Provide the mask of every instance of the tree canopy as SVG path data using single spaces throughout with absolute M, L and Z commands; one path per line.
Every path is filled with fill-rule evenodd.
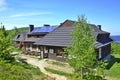
M 7 39 L 5 35 L 7 34 L 4 34 L 4 31 L 1 27 L 0 29 L 0 58 L 4 59 L 5 60 L 9 60 L 10 62 L 14 61 L 14 58 L 10 55 L 11 49 L 9 48 L 10 44 L 8 39 Z
M 95 58 L 94 47 L 93 42 L 94 44 L 95 40 L 93 33 L 93 28 L 90 26 L 89 25 L 84 16 L 80 16 L 82 17 L 79 17 L 77 22 L 74 25 L 74 30 L 72 32 L 72 45 L 67 47 L 67 49 L 66 49 L 69 56 L 68 57 L 68 61 L 70 65 L 74 68 L 76 73 L 78 73 L 81 77 L 82 80 L 83 78 L 83 76 L 87 74 L 90 75 L 88 74 L 92 73 L 92 69 L 90 69 L 94 67 L 93 66 Z
M 0 80 L 42 80 L 47 77 L 39 70 L 39 68 L 34 67 L 31 65 L 29 65 L 25 63 L 17 62 L 14 57 L 9 53 L 12 51 L 14 51 L 9 47 L 11 46 L 11 42 L 13 42 L 9 40 L 13 39 L 11 37 L 13 36 L 9 37 L 7 36 L 9 35 L 5 36 L 7 35 L 3 33 L 6 31 L 6 30 L 2 28 L 0 28 Z M 13 34 L 14 36 L 14 33 Z

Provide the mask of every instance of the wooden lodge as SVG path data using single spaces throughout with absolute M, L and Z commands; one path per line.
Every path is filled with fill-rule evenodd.
M 64 50 L 62 49 L 66 47 L 69 45 L 71 45 L 72 38 L 70 34 L 71 31 L 73 31 L 73 25 L 75 22 L 76 21 L 67 20 L 65 21 L 61 24 L 58 26 L 51 26 L 52 29 L 49 30 L 50 26 L 49 25 L 45 26 L 42 27 L 46 29 L 46 30 L 39 28 L 35 28 L 30 26 L 30 31 L 25 34 L 27 36 L 23 39 L 25 40 L 21 39 L 22 40 L 23 41 L 18 41 L 16 40 L 21 40 L 20 39 L 18 39 L 18 35 L 21 35 L 19 34 L 18 33 L 17 37 L 15 37 L 13 41 L 14 41 L 15 45 L 16 46 L 18 42 L 21 43 L 21 42 L 24 43 L 22 47 L 24 47 L 25 52 L 26 51 L 30 50 L 28 51 L 34 51 L 38 53 L 39 53 L 42 58 L 46 58 L 60 61 L 64 61 L 66 60 L 66 56 L 60 53 Z M 102 30 L 101 27 L 101 25 L 97 25 L 97 26 L 93 24 L 89 24 L 94 30 L 94 34 L 92 35 L 94 35 L 96 39 L 96 43 L 93 45 L 95 46 L 96 58 L 99 59 L 110 60 L 111 46 L 111 42 L 113 41 L 110 37 L 110 33 Z M 49 31 L 46 31 L 47 30 Z

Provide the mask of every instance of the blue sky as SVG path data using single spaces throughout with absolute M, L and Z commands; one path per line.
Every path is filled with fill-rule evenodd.
M 62 22 L 66 20 L 66 19 L 77 20 L 78 16 L 82 15 L 82 14 L 86 15 L 88 22 L 96 25 L 100 24 L 102 25 L 102 29 L 108 31 L 109 33 L 110 31 L 112 35 L 119 35 L 120 33 L 120 0 L 0 0 L 0 22 L 1 22 L 5 25 L 6 29 L 11 29 L 15 27 L 15 26 L 18 27 L 28 26 L 29 24 L 33 24 L 36 26 L 42 26 L 43 24 L 47 24 L 58 25 Z

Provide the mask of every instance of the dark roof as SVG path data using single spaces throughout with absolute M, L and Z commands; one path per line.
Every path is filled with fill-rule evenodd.
M 24 41 L 26 37 L 27 32 L 20 32 L 20 33 L 16 35 L 13 39 L 13 41 Z
M 100 34 L 108 34 L 110 33 L 99 29 L 99 27 L 94 24 L 88 24 L 93 27 L 94 31 L 94 36 L 97 37 L 99 33 Z
M 89 26 L 92 26 L 96 35 L 97 34 L 110 33 L 99 29 L 99 27 L 94 24 L 89 24 Z M 68 20 L 66 20 L 60 25 L 59 26 L 60 28 L 62 24 L 68 21 L 74 24 L 75 23 L 78 21 L 75 21 L 67 19 Z M 72 24 L 71 26 L 73 26 Z
M 30 42 L 34 42 L 41 39 L 42 38 L 28 38 L 27 35 L 44 35 L 52 31 L 58 27 L 59 26 L 51 26 L 45 25 L 47 26 L 37 27 L 31 32 L 22 32 L 15 36 L 13 40 L 14 41 L 21 41 Z
M 68 21 L 69 22 L 73 24 L 77 21 L 70 20 L 68 19 L 66 20 L 62 23 L 59 25 L 59 27 L 64 24 L 64 23 Z
M 98 40 L 97 41 L 103 44 L 113 41 L 111 38 L 102 38 Z
M 34 42 L 40 40 L 42 38 L 25 38 L 24 42 Z
M 35 42 L 35 45 L 40 45 L 55 46 L 61 46 L 65 47 L 71 44 L 72 37 L 71 39 L 72 36 L 70 34 L 72 30 L 73 32 L 73 27 L 69 26 L 71 27 L 62 27 L 58 26 L 60 27 L 58 28 L 52 32 L 51 32 L 41 39 Z M 93 27 L 94 31 L 94 36 L 97 36 L 98 34 L 109 33 L 104 31 L 103 31 L 99 29 L 96 25 L 92 24 L 88 24 L 92 27 Z M 112 40 L 106 39 L 102 40 L 104 39 L 100 40 L 100 42 L 98 41 L 96 41 L 102 44 L 101 45 L 105 44 L 103 43 L 107 43 Z
M 112 42 L 113 42 L 113 39 L 109 38 L 102 38 L 98 40 L 97 40 L 95 44 L 94 44 L 96 48 L 99 48 Z
M 50 32 L 39 32 L 33 33 L 29 32 L 26 34 L 31 35 L 44 35 Z
M 36 42 L 33 44 L 37 45 L 41 45 L 52 46 L 58 46 L 65 47 L 71 44 L 72 38 L 73 37 L 69 34 L 73 31 L 73 27 L 71 26 L 65 27 L 61 27 L 61 25 L 65 23 L 65 22 L 63 23 L 59 26 L 53 26 L 55 27 L 51 26 L 45 26 L 43 27 L 35 28 L 32 32 L 26 34 L 33 34 L 35 35 L 36 34 L 40 34 L 47 33 L 45 34 L 47 35 L 42 38 L 27 38 L 27 37 L 25 32 L 25 34 L 23 33 L 17 35 L 14 39 L 14 41 L 22 41 L 24 39 L 25 42 Z M 93 24 L 89 24 L 92 28 L 93 26 L 94 31 L 94 35 L 95 37 L 99 34 L 105 34 L 107 33 L 108 35 L 108 32 L 104 31 L 99 29 L 98 26 L 97 26 Z M 110 37 L 109 39 L 107 38 L 108 39 L 103 39 L 96 41 L 95 46 L 95 47 L 99 47 L 110 42 L 111 42 Z M 76 22 L 71 20 L 65 20 L 68 21 L 73 24 Z M 50 34 L 47 34 L 48 33 Z
M 93 27 L 94 31 L 94 35 L 97 37 L 98 34 L 103 34 L 108 33 L 106 34 L 110 33 L 99 29 L 99 27 L 94 24 L 88 24 Z M 58 26 L 61 27 L 62 25 L 63 24 L 68 21 L 69 22 L 73 24 L 70 26 L 74 26 L 72 25 L 78 21 L 68 20 L 69 19 L 66 20 Z
M 52 32 L 51 32 L 44 37 L 40 40 L 35 43 L 37 45 L 43 45 L 56 46 L 65 46 L 63 47 L 70 45 L 71 41 L 71 37 L 70 33 L 73 29 L 73 27 L 60 27 L 58 28 Z
M 47 25 L 47 26 L 38 27 L 33 30 L 33 31 L 28 33 L 29 36 L 29 34 L 32 35 L 43 35 L 43 37 L 46 33 L 47 34 L 52 31 L 56 29 L 58 26 L 51 26 Z M 25 42 L 34 42 L 40 40 L 42 38 L 27 38 L 26 37 Z

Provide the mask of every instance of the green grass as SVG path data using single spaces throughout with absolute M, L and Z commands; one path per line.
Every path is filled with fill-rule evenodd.
M 120 63 L 115 63 L 110 69 L 105 71 L 106 76 L 108 76 L 112 78 L 119 78 L 120 80 Z
M 65 63 L 56 61 L 48 61 L 48 63 L 52 63 L 51 64 L 63 67 L 66 65 Z
M 112 54 L 112 56 L 114 56 L 116 58 L 120 58 L 120 54 Z
M 115 78 L 120 79 L 120 55 L 118 54 L 113 54 L 112 57 L 113 55 L 112 59 L 107 65 L 105 72 L 106 76 L 107 76 L 114 79 Z
M 8 47 L 13 50 L 11 51 L 13 52 L 21 52 L 23 51 L 19 48 L 16 48 L 12 45 Z
M 36 80 L 45 78 L 46 76 L 42 73 L 38 67 L 35 67 L 29 64 L 30 65 L 26 64 L 28 65 L 24 65 L 24 68 L 26 68 L 28 72 L 32 74 L 33 80 L 35 80 L 35 76 L 39 77 L 37 78 L 36 79 Z
M 62 71 L 55 70 L 47 67 L 44 68 L 44 69 L 49 72 L 51 72 L 51 73 L 60 75 L 68 77 L 72 75 L 73 74 L 66 73 Z
M 55 74 L 59 75 L 64 76 L 68 79 L 66 80 L 81 80 L 79 75 L 74 73 L 75 74 L 66 73 L 62 71 L 55 70 L 47 67 L 43 68 L 47 71 L 52 73 Z
M 0 59 L 0 80 L 42 80 L 47 77 L 42 73 L 38 67 L 35 67 L 26 63 L 17 63 L 19 62 L 8 63 L 4 60 Z
M 65 66 L 65 64 L 61 62 L 53 61 L 52 64 L 55 65 L 61 66 Z

